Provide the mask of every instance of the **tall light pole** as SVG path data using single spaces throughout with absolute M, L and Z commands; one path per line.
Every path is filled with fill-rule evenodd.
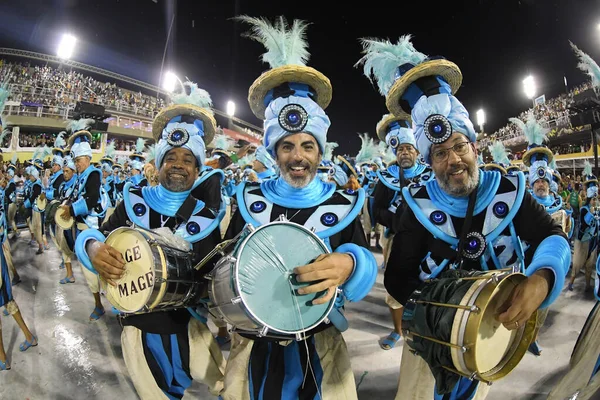
M 481 134 L 482 133 L 484 133 L 484 125 L 486 121 L 485 118 L 485 113 L 483 109 L 479 109 L 476 113 L 477 124 L 479 125 Z
M 75 45 L 77 41 L 76 37 L 70 34 L 63 34 L 58 46 L 57 51 L 57 56 L 62 59 L 67 60 L 71 58 L 74 50 Z
M 533 107 L 535 108 L 535 101 L 534 99 L 537 92 L 537 89 L 535 80 L 533 76 L 529 75 L 523 80 L 524 90 L 526 97 L 532 100 Z
M 229 100 L 227 103 L 226 108 L 226 112 L 229 117 L 233 117 L 235 114 L 235 104 L 233 101 Z

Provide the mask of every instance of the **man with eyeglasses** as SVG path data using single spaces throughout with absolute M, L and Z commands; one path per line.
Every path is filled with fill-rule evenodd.
M 408 206 L 400 219 L 386 270 L 384 283 L 387 290 L 400 304 L 414 306 L 413 292 L 424 288 L 423 281 L 436 278 L 444 269 L 483 270 L 501 269 L 521 265 L 527 278 L 517 284 L 507 301 L 498 308 L 497 321 L 510 330 L 522 328 L 537 309 L 549 306 L 560 294 L 570 262 L 570 249 L 564 232 L 525 189 L 525 180 L 522 173 L 503 176 L 497 171 L 482 171 L 477 165 L 476 134 L 467 110 L 454 95 L 462 81 L 461 72 L 455 64 L 441 58 L 430 58 L 414 49 L 409 38 L 402 38 L 397 46 L 404 47 L 396 58 L 398 68 L 385 103 L 394 115 L 411 113 L 417 149 L 431 166 L 436 178 L 426 185 L 413 185 L 402 190 L 403 198 Z M 436 357 L 435 343 L 415 337 L 405 342 L 402 358 L 397 399 L 431 399 L 435 396 L 460 400 L 485 398 L 490 387 L 443 368 L 445 360 Z M 502 247 L 522 240 L 531 244 L 525 254 L 517 245 L 513 255 L 501 258 L 496 255 Z M 422 323 L 423 316 L 405 312 L 403 325 Z M 443 333 L 448 329 L 448 320 L 440 320 L 430 329 Z M 422 268 L 422 261 L 428 258 L 434 260 L 437 266 L 427 273 Z M 425 312 L 427 318 L 435 318 L 430 306 Z M 415 350 L 410 346 L 422 347 L 423 351 Z M 439 351 L 447 351 L 441 345 Z
M 379 138 L 390 147 L 396 156 L 396 161 L 392 163 L 384 170 L 377 170 L 378 182 L 374 191 L 373 213 L 376 222 L 386 227 L 383 237 L 383 254 L 385 266 L 389 257 L 398 221 L 404 208 L 401 191 L 405 187 L 412 183 L 426 183 L 430 181 L 433 175 L 430 167 L 419 161 L 419 154 L 412 129 L 409 121 L 386 114 L 378 124 L 376 129 Z M 401 337 L 401 330 L 403 307 L 390 295 L 386 293 L 386 303 L 389 307 L 395 329 L 379 344 L 385 351 L 394 347 Z

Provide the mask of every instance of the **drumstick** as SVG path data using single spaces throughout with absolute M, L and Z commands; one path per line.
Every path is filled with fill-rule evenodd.
M 236 242 L 239 238 L 245 231 L 245 229 L 239 233 L 232 239 L 224 241 L 218 245 L 210 252 L 197 264 L 193 267 L 197 270 L 200 270 L 208 261 L 218 253 L 224 256 L 223 250 L 228 247 L 231 243 Z

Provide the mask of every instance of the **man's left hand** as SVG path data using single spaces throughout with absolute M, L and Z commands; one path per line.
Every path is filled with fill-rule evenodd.
M 71 218 L 70 209 L 68 206 L 60 206 L 60 208 L 62 211 L 60 215 L 63 219 L 67 220 Z
M 507 329 L 512 330 L 525 325 L 531 316 L 540 306 L 546 298 L 551 289 L 551 285 L 553 278 L 552 271 L 545 269 L 541 269 L 515 287 L 511 295 L 506 301 L 498 310 L 498 321 L 504 324 Z
M 350 255 L 342 253 L 333 253 L 321 255 L 311 264 L 295 268 L 296 280 L 299 282 L 315 282 L 314 284 L 298 289 L 298 294 L 302 295 L 306 294 L 315 293 L 327 290 L 327 293 L 323 296 L 313 300 L 312 304 L 316 305 L 326 303 L 333 297 L 338 286 L 344 283 L 351 276 L 354 266 L 354 260 Z

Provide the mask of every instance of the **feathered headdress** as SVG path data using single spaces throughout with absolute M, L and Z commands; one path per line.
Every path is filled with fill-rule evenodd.
M 11 158 L 11 163 L 12 165 L 16 165 L 17 159 L 18 159 L 17 154 L 18 153 L 14 152 Z
M 556 158 L 553 158 L 551 162 L 549 164 L 549 168 L 550 168 L 555 171 L 557 170 L 557 165 Z
M 105 157 L 109 158 L 114 160 L 114 159 L 116 152 L 115 141 L 113 140 L 106 146 L 105 153 Z
M 505 146 L 501 141 L 496 141 L 491 145 L 487 147 L 495 163 L 500 164 L 510 164 Z
M 94 119 L 88 118 L 89 119 L 69 120 L 67 123 L 66 129 L 69 131 L 73 134 L 74 134 L 80 131 L 86 131 L 96 122 Z
M 583 172 L 583 176 L 585 177 L 592 176 L 592 167 L 590 163 L 586 160 L 584 164 Z
M 252 165 L 253 161 L 256 159 L 254 154 L 248 154 L 241 158 L 240 158 L 236 164 L 241 168 L 243 168 L 249 165 Z
M 213 145 L 215 149 L 220 149 L 227 150 L 234 144 L 234 140 L 230 137 L 228 135 L 222 134 L 217 134 L 214 139 L 213 141 Z
M 536 119 L 531 109 L 527 114 L 526 123 L 517 118 L 510 118 L 509 121 L 516 125 L 523 133 L 529 145 L 527 150 L 523 157 L 523 163 L 529 167 L 533 161 L 531 158 L 535 153 L 547 159 L 547 162 L 551 162 L 553 158 L 553 154 L 543 143 L 547 141 L 547 134 L 549 130 L 541 125 Z
M 145 139 L 140 137 L 136 141 L 135 149 L 136 147 L 135 153 L 141 154 L 144 150 L 146 141 Z
M 485 164 L 482 153 L 479 153 L 477 157 L 477 163 L 480 167 L 481 166 Z
M 267 51 L 261 55 L 262 61 L 270 65 L 271 69 L 288 65 L 298 65 L 305 66 L 309 59 L 308 44 L 306 40 L 306 29 L 310 23 L 300 20 L 294 20 L 290 28 L 286 18 L 281 15 L 273 25 L 266 18 L 258 18 L 246 16 L 239 16 L 234 19 L 250 24 L 252 29 L 247 33 L 242 35 L 263 44 Z
M 325 151 L 323 156 L 323 160 L 332 161 L 333 159 L 333 151 L 340 145 L 336 142 L 326 142 L 325 147 Z
M 367 162 L 369 163 L 372 162 L 373 158 L 379 155 L 379 150 L 378 146 L 371 137 L 366 133 L 362 133 L 364 134 L 359 134 L 362 144 L 358 154 L 355 159 L 355 163 L 359 164 Z
M 576 45 L 569 41 L 572 48 L 578 57 L 579 59 L 578 68 L 590 76 L 592 85 L 597 92 L 600 88 L 600 68 L 596 62 L 587 54 L 578 48 Z
M 181 92 L 173 94 L 171 97 L 172 102 L 179 105 L 186 104 L 192 104 L 204 109 L 212 115 L 213 115 L 212 106 L 212 100 L 210 94 L 206 90 L 199 88 L 197 84 L 188 80 L 183 83 L 183 89 Z
M 156 146 L 157 145 L 153 144 L 149 146 L 148 145 L 147 151 L 148 149 L 148 155 L 146 159 L 146 162 L 150 162 L 154 160 L 156 155 Z
M 399 38 L 398 42 L 394 44 L 390 41 L 371 38 L 365 38 L 360 40 L 362 46 L 364 55 L 355 65 L 356 68 L 363 64 L 363 73 L 372 82 L 377 84 L 381 95 L 386 96 L 397 77 L 396 72 L 398 67 L 408 63 L 416 65 L 427 59 L 428 56 L 416 50 L 411 42 L 412 35 L 404 35 Z
M 66 139 L 65 141 L 64 136 L 66 133 L 65 131 L 61 131 L 57 136 L 55 139 L 54 143 L 54 147 L 57 148 L 64 148 L 65 144 L 66 146 Z
M 394 154 L 394 150 L 391 146 L 387 146 L 385 142 L 382 141 L 379 143 L 380 153 L 382 156 L 384 162 L 388 165 L 396 161 L 397 159 L 395 152 Z

